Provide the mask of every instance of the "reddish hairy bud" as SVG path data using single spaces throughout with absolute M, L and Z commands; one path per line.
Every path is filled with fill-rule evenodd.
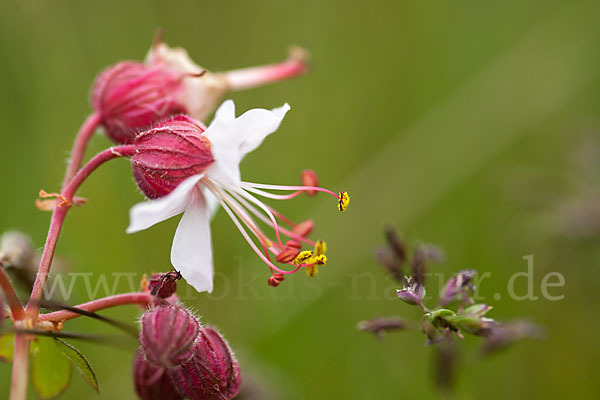
M 159 306 L 148 311 L 142 316 L 141 323 L 140 342 L 147 361 L 157 367 L 170 368 L 189 360 L 193 353 L 193 345 L 199 331 L 199 324 L 195 317 L 187 310 L 177 305 L 169 305 L 167 306 Z
M 314 228 L 314 224 L 312 220 L 306 220 L 296 225 L 292 230 L 293 233 L 299 236 L 303 237 L 307 237 L 312 232 Z
M 280 273 L 278 273 L 273 275 L 268 278 L 268 282 L 269 286 L 276 287 L 284 280 L 284 274 Z
M 179 400 L 183 398 L 177 392 L 171 380 L 164 369 L 153 366 L 146 361 L 142 352 L 138 350 L 135 356 L 133 364 L 133 378 L 136 393 L 141 400 Z
M 210 147 L 210 142 L 202 134 L 204 130 L 201 123 L 186 116 L 180 115 L 159 124 L 153 128 L 138 135 L 135 140 L 136 153 L 132 156 L 131 161 L 135 180 L 139 187 L 149 199 L 155 199 L 169 194 L 176 186 L 189 177 L 202 173 L 214 160 Z
M 177 287 L 177 281 L 182 277 L 179 272 L 174 270 L 167 273 L 153 275 L 150 280 L 148 284 L 148 289 L 151 295 L 164 299 L 169 297 L 176 293 Z
M 177 99 L 183 88 L 182 83 L 185 75 L 175 70 L 160 66 L 149 66 L 137 62 L 125 61 L 110 67 L 103 71 L 96 79 L 92 89 L 91 100 L 92 107 L 99 115 L 107 135 L 115 142 L 123 144 L 133 143 L 137 133 L 157 122 L 170 116 L 187 112 L 186 107 L 181 103 Z
M 227 343 L 220 334 L 210 327 L 205 327 L 201 329 L 194 347 L 193 357 L 185 363 L 167 371 L 180 395 L 191 400 L 215 400 L 232 399 L 237 395 L 241 382 L 241 376 L 239 367 Z
M 319 186 L 317 174 L 312 170 L 303 170 L 301 176 L 302 185 L 305 186 L 312 186 L 317 187 Z M 313 196 L 317 194 L 317 191 L 312 190 L 308 190 L 304 192 L 309 196 Z

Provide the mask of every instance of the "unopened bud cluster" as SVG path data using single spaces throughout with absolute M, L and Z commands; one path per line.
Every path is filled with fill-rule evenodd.
M 134 360 L 133 373 L 137 395 L 143 400 L 164 399 L 230 399 L 237 395 L 241 381 L 241 377 L 238 364 L 228 344 L 218 332 L 207 326 L 202 327 L 191 312 L 179 305 L 161 305 L 147 311 L 141 318 L 140 349 Z

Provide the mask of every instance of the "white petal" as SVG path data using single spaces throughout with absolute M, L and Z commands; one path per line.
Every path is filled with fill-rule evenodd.
M 190 200 L 192 191 L 203 175 L 196 175 L 187 179 L 177 186 L 174 191 L 162 198 L 141 203 L 134 205 L 130 211 L 130 223 L 126 231 L 128 233 L 132 233 L 146 229 L 151 226 L 174 216 L 184 211 Z
M 227 121 L 233 121 L 235 118 L 235 105 L 232 99 L 228 99 L 230 100 L 225 100 L 217 110 L 215 114 L 214 120 Z
M 190 285 L 200 292 L 206 291 L 210 293 L 213 289 L 213 278 L 214 272 L 213 268 L 211 242 L 210 227 L 210 214 L 205 200 L 201 192 L 197 191 L 194 201 L 185 211 L 179 223 L 173 242 L 171 254 L 171 261 L 173 265 L 182 275 Z
M 253 109 L 248 111 L 236 119 L 236 133 L 241 136 L 240 151 L 242 157 L 248 153 L 256 149 L 268 135 L 276 131 L 285 115 L 290 110 L 290 106 L 286 103 L 281 107 L 272 110 L 258 109 Z
M 205 188 L 203 191 L 209 212 L 211 219 L 214 218 L 219 207 L 219 203 L 216 197 L 209 190 Z
M 267 135 L 277 130 L 284 116 L 290 108 L 288 104 L 271 111 L 264 109 L 251 109 L 236 119 L 234 101 L 226 100 L 215 114 L 215 118 L 204 134 L 209 139 L 215 161 L 206 172 L 207 176 L 225 186 L 238 187 L 241 180 L 239 169 L 239 163 L 247 153 L 257 148 Z

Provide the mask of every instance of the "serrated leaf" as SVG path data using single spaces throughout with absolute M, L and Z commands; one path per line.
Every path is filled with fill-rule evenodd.
M 0 336 L 0 361 L 11 362 L 13 358 L 14 344 L 14 334 L 5 334 Z
M 54 399 L 61 395 L 68 386 L 70 382 L 72 371 L 71 363 L 69 359 L 58 346 L 55 339 L 47 337 L 38 337 L 36 341 L 32 343 L 33 353 L 31 367 L 31 380 L 38 397 L 43 400 L 49 400 Z
M 92 368 L 85 357 L 75 348 L 69 344 L 58 339 L 55 339 L 58 346 L 65 355 L 72 361 L 75 366 L 77 371 L 84 380 L 99 394 L 99 388 L 97 379 L 95 374 Z

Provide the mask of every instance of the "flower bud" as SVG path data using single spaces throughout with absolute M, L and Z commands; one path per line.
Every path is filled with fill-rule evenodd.
M 153 128 L 138 135 L 135 140 L 136 153 L 132 156 L 131 161 L 135 180 L 138 186 L 148 198 L 155 199 L 169 194 L 176 186 L 189 177 L 202 173 L 214 160 L 210 147 L 210 142 L 202 134 L 204 130 L 200 123 L 184 115 L 179 115 L 157 125 Z
M 156 367 L 167 368 L 173 367 L 189 360 L 193 353 L 193 345 L 199 331 L 199 324 L 195 317 L 187 310 L 177 305 L 170 305 L 166 306 L 159 306 L 148 311 L 142 316 L 141 323 L 140 342 L 147 361 Z
M 471 283 L 472 278 L 476 275 L 476 270 L 461 270 L 457 275 L 453 277 L 447 282 L 440 299 L 440 304 L 444 306 L 450 303 L 458 298 L 462 294 L 466 294 L 466 291 L 469 290 L 473 291 L 474 289 Z
M 474 304 L 466 308 L 463 312 L 463 314 L 475 317 L 481 317 L 485 315 L 486 313 L 492 309 L 492 307 L 486 304 L 482 303 L 478 304 Z
M 179 393 L 190 400 L 213 400 L 232 399 L 237 395 L 241 382 L 241 377 L 239 367 L 227 343 L 220 334 L 210 327 L 205 327 L 201 329 L 194 347 L 193 357 L 185 363 L 167 371 Z
M 133 364 L 133 378 L 136 393 L 141 400 L 178 400 L 183 399 L 177 392 L 171 380 L 164 369 L 156 367 L 146 361 L 142 352 L 139 349 L 136 353 Z
M 407 303 L 412 305 L 416 305 L 421 304 L 422 300 L 425 295 L 425 291 L 424 287 L 415 282 L 412 277 L 404 277 L 404 285 L 403 289 L 397 289 L 397 295 L 399 299 Z
M 318 179 L 318 178 L 314 170 L 303 170 L 301 176 L 302 185 L 305 186 L 312 186 L 317 187 L 319 186 Z M 309 196 L 313 196 L 317 194 L 317 191 L 313 190 L 308 190 L 304 192 Z
M 176 293 L 177 287 L 177 280 L 181 279 L 181 274 L 177 271 L 171 271 L 164 274 L 159 274 L 153 275 L 150 279 L 148 283 L 148 290 L 150 294 L 161 299 L 165 299 L 171 296 Z
M 494 320 L 490 318 L 480 317 L 469 315 L 458 315 L 450 321 L 459 329 L 463 331 L 474 335 L 481 336 L 489 336 L 492 332 L 492 331 L 500 326 L 500 324 Z
M 110 67 L 103 71 L 96 79 L 92 89 L 91 100 L 92 107 L 98 114 L 107 134 L 113 141 L 123 144 L 133 143 L 138 132 L 167 117 L 186 112 L 186 107 L 177 100 L 183 88 L 182 82 L 186 75 L 163 66 L 150 66 L 137 62 L 125 61 Z

